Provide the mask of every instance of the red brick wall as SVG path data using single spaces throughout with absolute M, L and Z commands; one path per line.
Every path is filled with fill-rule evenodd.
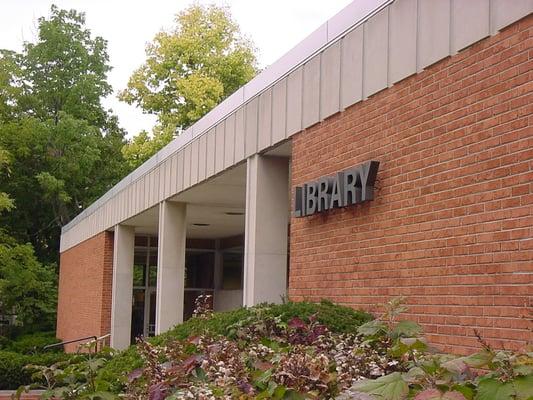
M 60 257 L 60 270 L 57 327 L 57 337 L 65 341 L 93 335 L 100 336 L 110 332 L 111 310 L 112 273 L 113 251 L 113 232 L 103 232 L 62 253 Z M 76 351 L 78 344 L 67 345 L 66 351 Z
M 355 307 L 379 312 L 378 304 L 398 295 L 406 295 L 410 312 L 404 317 L 416 320 L 423 325 L 431 342 L 444 350 L 465 353 L 479 346 L 473 332 L 474 328 L 496 347 L 517 348 L 532 340 L 531 309 L 533 302 L 533 70 L 533 17 L 529 16 L 494 36 L 481 41 L 455 56 L 448 58 L 295 136 L 293 140 L 292 185 L 298 185 L 370 160 L 381 161 L 374 202 L 304 218 L 291 218 L 290 297 L 295 300 L 326 298 Z

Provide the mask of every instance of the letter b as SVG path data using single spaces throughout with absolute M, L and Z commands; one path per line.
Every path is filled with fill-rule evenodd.
M 306 185 L 305 184 L 306 202 L 306 210 L 305 214 L 307 215 L 311 215 L 317 212 L 317 184 L 314 182 L 312 182 Z

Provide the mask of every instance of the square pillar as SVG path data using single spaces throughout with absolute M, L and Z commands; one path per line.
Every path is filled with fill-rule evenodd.
M 243 300 L 243 306 L 252 306 L 263 302 L 280 303 L 287 293 L 287 261 L 289 206 L 289 164 L 286 158 L 255 155 L 247 159 L 246 213 L 245 219 L 244 281 Z
M 157 274 L 156 326 L 155 331 L 156 335 L 167 331 L 176 325 L 183 322 L 184 294 L 185 266 L 186 236 L 186 204 L 168 201 L 162 201 L 159 206 L 158 264 Z
M 131 339 L 132 304 L 133 282 L 134 248 L 135 233 L 134 226 L 116 225 L 114 233 L 113 272 L 112 295 L 111 324 L 111 347 L 117 349 L 121 350 L 129 347 Z

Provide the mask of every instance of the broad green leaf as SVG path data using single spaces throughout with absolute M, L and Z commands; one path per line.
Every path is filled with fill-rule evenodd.
M 415 337 L 421 334 L 422 330 L 421 326 L 416 323 L 412 321 L 400 321 L 394 328 L 391 334 L 392 338 L 405 337 Z
M 422 368 L 418 367 L 413 367 L 407 372 L 403 374 L 403 378 L 406 382 L 411 383 L 411 384 L 420 382 L 426 375 L 425 371 Z
M 391 348 L 391 354 L 394 356 L 399 357 L 409 352 L 414 350 L 423 351 L 427 349 L 427 344 L 423 341 L 418 338 L 399 338 L 396 342 Z
M 474 398 L 477 400 L 515 400 L 515 392 L 514 388 L 512 384 L 508 382 L 504 383 L 494 378 L 484 379 L 479 381 L 477 396 Z
M 405 399 L 409 391 L 408 385 L 402 377 L 401 373 L 397 372 L 379 378 L 375 380 L 366 380 L 356 384 L 352 388 L 356 391 L 362 392 L 377 396 L 383 400 L 401 400 Z
M 465 373 L 468 369 L 468 366 L 462 358 L 455 358 L 457 359 L 450 360 L 443 363 L 442 362 L 442 367 L 451 372 L 457 374 L 461 374 Z
M 357 331 L 360 334 L 364 336 L 372 336 L 377 334 L 386 332 L 387 328 L 387 325 L 382 321 L 376 320 L 372 320 L 360 326 Z
M 516 400 L 529 400 L 533 399 L 533 375 L 529 375 L 527 376 L 521 376 L 516 378 L 511 382 L 516 392 Z
M 487 366 L 491 362 L 494 357 L 494 353 L 484 350 L 479 352 L 463 358 L 462 359 L 468 366 L 476 368 L 481 368 Z
M 475 388 L 473 384 L 467 383 L 469 384 L 456 384 L 451 387 L 451 391 L 456 391 L 462 393 L 464 397 L 468 400 L 472 400 L 474 398 L 475 394 Z

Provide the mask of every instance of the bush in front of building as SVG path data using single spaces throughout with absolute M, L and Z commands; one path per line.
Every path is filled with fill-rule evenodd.
M 82 399 L 93 398 L 142 400 L 147 399 L 183 399 L 190 398 L 221 399 L 232 398 L 251 399 L 426 400 L 530 400 L 533 395 L 533 358 L 531 353 L 494 350 L 479 337 L 482 350 L 465 358 L 440 353 L 426 344 L 420 325 L 399 317 L 405 309 L 401 299 L 394 299 L 384 305 L 384 311 L 380 318 L 368 321 L 368 315 L 345 309 L 326 302 L 320 304 L 290 303 L 278 306 L 265 305 L 223 313 L 200 314 L 164 335 L 139 342 L 125 351 L 115 355 L 106 352 L 83 359 L 38 369 L 37 377 L 51 376 L 46 395 L 56 398 Z M 351 315 L 358 324 L 352 326 L 341 321 Z M 331 322 L 332 328 L 321 321 Z
M 288 302 L 277 305 L 268 305 L 264 304 L 253 308 L 242 308 L 230 311 L 214 313 L 207 318 L 192 318 L 177 326 L 169 332 L 147 340 L 154 345 L 164 345 L 179 340 L 184 340 L 190 337 L 202 334 L 217 335 L 233 338 L 238 330 L 257 323 L 265 319 L 273 318 L 277 319 L 282 323 L 287 323 L 294 317 L 306 319 L 314 315 L 319 323 L 325 325 L 334 333 L 356 333 L 359 326 L 371 320 L 373 316 L 366 312 L 335 304 L 323 299 L 320 303 L 302 302 Z M 127 374 L 142 365 L 142 360 L 137 347 L 132 346 L 109 361 L 98 373 L 98 377 L 103 386 L 113 391 L 120 391 L 127 382 Z
M 236 327 L 249 325 L 255 322 L 259 318 L 278 318 L 282 322 L 286 323 L 294 317 L 307 318 L 314 315 L 319 323 L 326 325 L 332 332 L 341 333 L 355 333 L 359 326 L 371 320 L 371 314 L 340 305 L 336 305 L 329 301 L 323 299 L 320 303 L 302 302 L 288 302 L 278 305 L 264 304 L 251 308 L 242 308 L 232 311 L 211 314 L 209 319 L 193 318 L 177 326 L 172 330 L 149 341 L 154 344 L 161 344 L 167 340 L 184 339 L 190 336 L 208 332 L 215 335 L 232 336 Z M 256 310 L 260 310 L 259 315 Z
M 319 321 L 318 312 L 306 315 L 307 305 L 289 305 L 282 314 L 279 307 L 260 306 L 249 309 L 241 319 L 224 327 L 216 314 L 196 317 L 191 324 L 219 329 L 226 334 L 215 334 L 207 329 L 200 333 L 196 329 L 170 333 L 167 337 L 152 341 L 140 341 L 136 347 L 142 359 L 141 366 L 128 374 L 126 386 L 120 393 L 130 399 L 163 398 L 183 399 L 190 398 L 297 399 L 422 400 L 530 400 L 533 395 L 533 358 L 530 353 L 501 351 L 492 348 L 479 337 L 481 352 L 465 357 L 441 354 L 427 345 L 419 324 L 398 318 L 405 309 L 401 299 L 394 299 L 384 305 L 384 312 L 380 318 L 351 328 L 344 326 L 344 332 L 335 332 Z M 290 315 L 293 308 L 297 308 L 296 315 Z M 336 305 L 324 304 L 334 310 Z M 185 338 L 180 338 L 186 333 L 193 333 Z
M 28 385 L 32 383 L 32 370 L 25 368 L 29 364 L 50 366 L 58 362 L 68 360 L 74 356 L 58 352 L 54 352 L 30 355 L 21 354 L 11 351 L 6 351 L 0 350 L 0 390 L 11 390 L 16 389 L 20 386 L 24 385 Z
M 22 354 L 34 354 L 43 352 L 45 346 L 58 343 L 59 341 L 52 330 L 48 332 L 39 332 L 24 334 L 15 338 L 15 339 L 10 340 L 6 338 L 0 346 L 0 350 L 14 352 Z M 57 352 L 63 350 L 59 347 L 47 350 L 47 352 L 53 351 Z

